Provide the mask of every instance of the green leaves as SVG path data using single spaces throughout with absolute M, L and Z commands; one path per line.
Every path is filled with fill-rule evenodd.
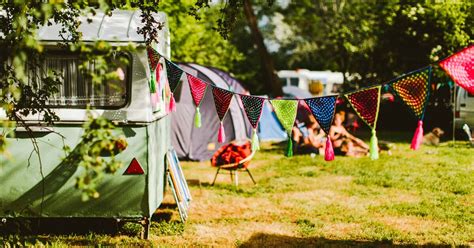
M 81 142 L 77 146 L 67 157 L 66 160 L 75 161 L 80 161 L 78 165 L 84 169 L 84 173 L 76 178 L 76 188 L 82 191 L 82 200 L 86 201 L 92 198 L 98 198 L 100 195 L 97 189 L 99 184 L 106 174 L 114 174 L 123 164 L 119 161 L 115 160 L 115 154 L 121 150 L 117 150 L 116 146 L 118 142 L 122 142 L 126 139 L 121 134 L 114 131 L 115 126 L 107 119 L 100 117 L 96 117 L 90 112 L 88 112 L 88 121 L 83 125 L 84 133 L 81 138 Z M 65 148 L 65 152 L 69 150 L 69 148 Z
M 244 59 L 243 54 L 238 51 L 235 45 L 221 37 L 217 31 L 213 29 L 215 23 L 220 15 L 219 10 L 221 5 L 216 5 L 206 8 L 205 1 L 200 1 L 204 4 L 201 8 L 195 15 L 201 17 L 198 21 L 195 17 L 188 14 L 189 9 L 194 7 L 193 1 L 179 1 L 179 2 L 165 1 L 160 2 L 160 10 L 165 12 L 168 16 L 168 22 L 172 39 L 171 47 L 173 60 L 185 62 L 190 62 L 217 67 L 224 70 L 228 70 L 232 71 L 236 61 L 241 61 Z
M 473 32 L 472 25 L 473 21 L 471 15 L 473 4 L 469 1 L 454 2 L 450 1 L 438 2 L 412 2 L 386 1 L 382 2 L 372 1 L 293 1 L 286 7 L 279 10 L 284 16 L 284 22 L 291 27 L 295 35 L 279 49 L 279 68 L 304 68 L 322 70 L 332 70 L 344 72 L 355 76 L 350 80 L 355 83 L 362 84 L 383 80 L 388 80 L 405 72 L 410 71 L 449 55 L 472 42 Z

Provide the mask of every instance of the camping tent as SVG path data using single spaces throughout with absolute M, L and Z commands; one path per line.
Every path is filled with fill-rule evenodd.
M 260 141 L 282 141 L 287 139 L 287 134 L 283 129 L 274 112 L 270 103 L 269 102 L 265 102 L 262 112 L 262 115 L 259 123 L 258 134 Z
M 194 125 L 195 106 L 192 100 L 190 89 L 185 76 L 183 76 L 180 86 L 176 90 L 175 94 L 176 106 L 176 111 L 171 114 L 172 122 L 171 140 L 173 146 L 177 152 L 179 158 L 184 159 L 204 161 L 210 159 L 215 151 L 222 145 L 217 142 L 217 135 L 219 127 L 219 120 L 216 112 L 211 89 L 208 87 L 201 104 L 200 110 L 202 117 L 202 126 L 197 129 Z M 239 82 L 226 73 L 214 68 L 208 68 L 200 65 L 189 63 L 183 63 L 178 65 L 186 72 L 218 87 L 231 90 L 237 93 L 245 93 L 245 90 Z M 224 125 L 226 137 L 226 143 L 235 140 L 243 140 L 250 136 L 251 132 L 251 127 L 246 118 L 245 113 L 237 96 L 234 96 L 228 113 L 224 120 Z

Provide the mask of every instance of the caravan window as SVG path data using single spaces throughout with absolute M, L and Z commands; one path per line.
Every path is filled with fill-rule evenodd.
M 290 85 L 293 86 L 297 86 L 298 88 L 299 82 L 299 78 L 295 77 L 291 77 L 290 80 Z
M 80 70 L 80 66 L 83 62 L 77 54 L 68 54 L 52 53 L 47 55 L 40 67 L 35 69 L 40 71 L 30 71 L 30 82 L 38 77 L 33 76 L 53 70 L 61 74 L 63 78 L 63 84 L 59 86 L 59 92 L 51 97 L 47 104 L 52 107 L 62 107 L 85 108 L 87 105 L 98 108 L 118 108 L 127 105 L 130 76 L 131 57 L 127 54 L 120 54 L 121 58 L 117 57 L 114 61 L 117 66 L 111 69 L 111 71 L 117 71 L 121 79 L 111 80 L 101 85 L 93 84 L 91 79 L 85 76 L 85 74 Z M 90 70 L 95 70 L 95 63 L 92 61 L 86 64 Z M 122 63 L 124 57 L 130 62 L 128 63 Z M 40 87 L 42 82 L 37 82 Z

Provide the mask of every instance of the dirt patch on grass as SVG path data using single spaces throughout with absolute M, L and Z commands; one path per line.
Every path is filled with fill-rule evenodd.
M 402 232 L 413 234 L 421 234 L 425 233 L 446 227 L 448 224 L 440 222 L 427 219 L 420 218 L 413 216 L 384 216 L 376 218 L 378 220 L 386 225 L 391 227 Z
M 295 236 L 295 226 L 290 223 L 287 224 L 275 222 L 263 222 L 254 221 L 250 222 L 241 222 L 237 224 L 233 223 L 217 223 L 196 224 L 186 230 L 182 236 L 167 236 L 165 237 L 153 236 L 152 240 L 162 245 L 171 244 L 174 246 L 191 246 L 234 247 L 239 245 L 249 239 L 254 235 L 258 233 L 265 233 L 269 235 L 276 235 Z
M 282 209 L 277 207 L 274 202 L 264 198 L 250 197 L 224 196 L 216 197 L 207 192 L 193 202 L 190 218 L 198 222 L 203 221 L 207 222 L 212 221 L 218 221 L 235 219 L 238 220 L 252 220 L 257 219 L 274 220 L 280 218 L 278 217 L 287 213 Z
M 360 230 L 362 225 L 358 223 L 328 223 L 330 224 L 325 224 L 321 230 L 320 231 L 321 234 L 325 234 L 324 237 L 329 238 L 334 238 L 338 239 L 341 238 L 346 238 L 351 236 Z

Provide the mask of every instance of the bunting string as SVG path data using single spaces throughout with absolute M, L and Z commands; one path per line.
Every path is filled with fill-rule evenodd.
M 160 57 L 164 57 L 169 86 L 171 90 L 170 109 L 174 102 L 173 94 L 181 80 L 181 76 L 185 74 L 191 90 L 191 94 L 196 107 L 195 124 L 197 128 L 201 126 L 200 104 L 208 85 L 211 85 L 217 113 L 223 130 L 222 122 L 229 108 L 233 95 L 239 95 L 248 119 L 253 129 L 252 146 L 253 151 L 258 149 L 258 139 L 256 131 L 262 112 L 264 102 L 269 101 L 272 105 L 278 118 L 291 140 L 291 132 L 296 116 L 298 101 L 303 100 L 307 104 L 316 120 L 327 135 L 332 124 L 337 100 L 340 95 L 345 96 L 361 119 L 372 129 L 371 148 L 371 158 L 376 159 L 379 155 L 374 153 L 377 141 L 375 134 L 376 125 L 380 104 L 381 85 L 386 85 L 407 107 L 418 120 L 418 125 L 412 143 L 411 148 L 415 150 L 419 148 L 423 135 L 423 119 L 430 93 L 430 84 L 432 69 L 431 65 L 403 75 L 386 83 L 379 85 L 360 89 L 354 92 L 344 94 L 302 99 L 270 99 L 257 96 L 239 94 L 226 89 L 222 89 L 189 74 L 172 62 L 161 55 L 149 46 L 147 50 L 150 71 L 155 71 Z M 454 81 L 472 94 L 474 90 L 474 47 L 472 45 L 438 63 Z M 335 157 L 329 137 L 326 145 L 325 159 L 329 161 Z M 292 155 L 292 143 L 288 142 L 287 157 Z M 218 135 L 218 140 L 225 140 L 225 134 L 222 130 L 222 135 Z M 150 82 L 150 92 L 155 92 L 154 85 Z M 155 80 L 153 72 L 149 81 Z

